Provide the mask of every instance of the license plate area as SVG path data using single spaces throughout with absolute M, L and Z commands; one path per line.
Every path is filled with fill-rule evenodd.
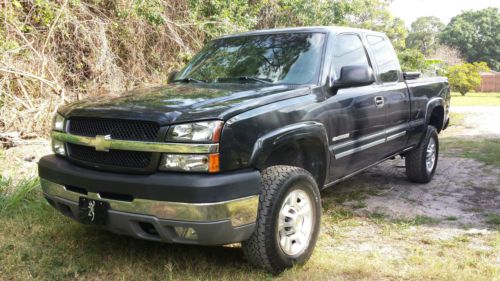
M 108 221 L 108 210 L 111 208 L 108 202 L 86 198 L 87 197 L 79 197 L 79 220 L 86 224 L 101 225 L 105 225 Z

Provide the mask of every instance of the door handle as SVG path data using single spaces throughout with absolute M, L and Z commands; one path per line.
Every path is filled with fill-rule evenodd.
M 384 97 L 382 96 L 377 96 L 374 98 L 376 107 L 383 107 L 384 105 Z

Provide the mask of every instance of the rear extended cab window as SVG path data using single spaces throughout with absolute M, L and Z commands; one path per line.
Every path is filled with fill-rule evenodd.
M 352 65 L 370 65 L 365 49 L 359 36 L 354 34 L 339 34 L 335 39 L 333 46 L 333 71 L 337 80 L 340 78 L 340 74 L 342 67 Z
M 384 83 L 390 82 L 394 82 L 398 81 L 398 65 L 394 50 L 391 43 L 385 38 L 381 36 L 373 35 L 368 35 L 367 38 L 368 43 L 373 53 L 373 56 L 377 66 L 378 70 L 378 76 L 380 80 Z

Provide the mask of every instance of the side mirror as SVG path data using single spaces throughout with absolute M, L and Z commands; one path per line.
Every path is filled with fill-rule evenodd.
M 376 81 L 371 67 L 366 65 L 351 65 L 349 66 L 345 66 L 341 68 L 341 73 L 339 79 L 333 82 L 333 88 L 344 88 L 358 86 L 362 86 L 371 84 Z
M 172 83 L 172 82 L 175 78 L 179 71 L 178 70 L 174 70 L 170 72 L 167 79 L 167 83 L 170 83 L 168 84 Z

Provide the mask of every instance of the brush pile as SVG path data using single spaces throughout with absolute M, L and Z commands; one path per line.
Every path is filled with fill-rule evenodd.
M 171 69 L 176 68 L 203 45 L 205 34 L 194 24 L 189 23 L 189 7 L 186 1 L 88 1 L 69 0 L 59 1 L 33 0 L 0 0 L 0 132 L 18 132 L 21 136 L 34 133 L 42 136 L 47 133 L 52 114 L 59 105 L 93 95 L 105 93 L 111 95 L 146 84 L 157 84 L 165 81 Z

